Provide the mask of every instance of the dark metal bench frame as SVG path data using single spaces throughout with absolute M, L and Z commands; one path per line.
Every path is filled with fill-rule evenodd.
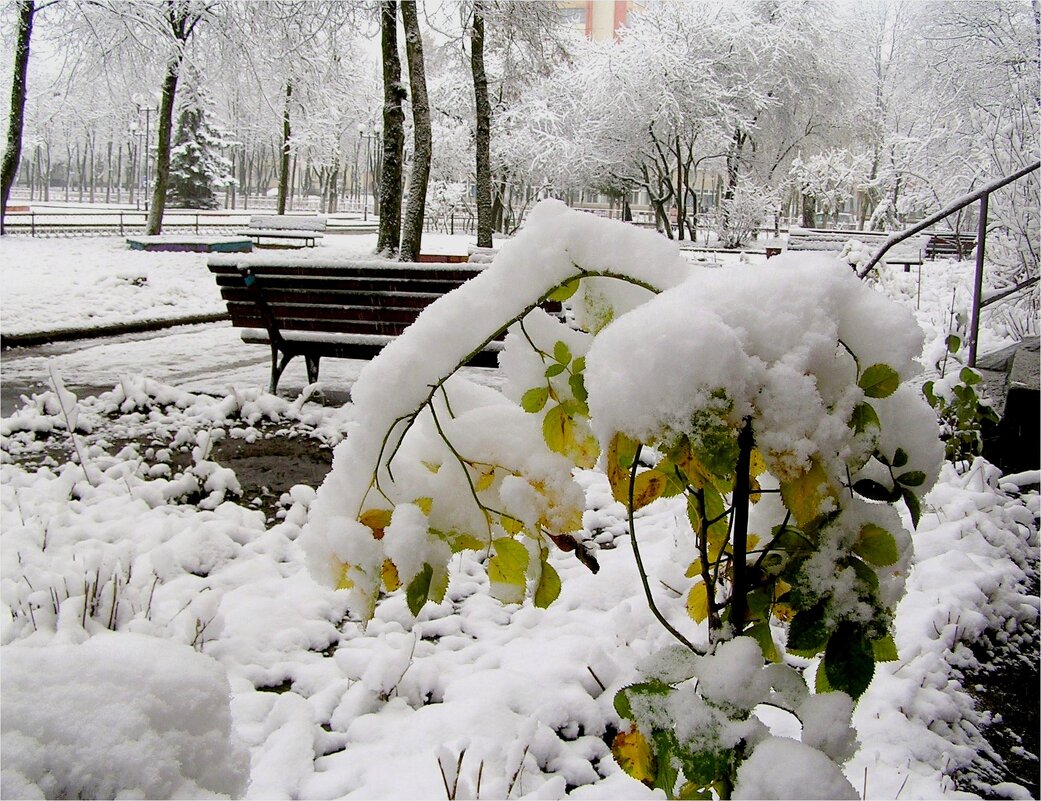
M 427 305 L 480 272 L 481 268 L 464 264 L 442 264 L 363 261 L 337 264 L 318 262 L 253 262 L 225 256 L 209 259 L 209 269 L 215 276 L 235 328 L 265 329 L 271 350 L 271 393 L 276 392 L 279 379 L 292 358 L 303 355 L 310 384 L 317 380 L 321 357 L 372 359 L 391 338 L 401 333 Z M 468 364 L 472 366 L 496 367 L 498 350 L 494 345 L 480 352 Z M 308 332 L 313 338 L 293 338 L 292 333 Z M 342 335 L 363 335 L 356 341 L 345 341 Z M 385 341 L 365 341 L 365 335 L 375 335 Z M 559 310 L 559 304 L 547 304 L 549 312 Z M 261 343 L 260 339 L 244 340 Z

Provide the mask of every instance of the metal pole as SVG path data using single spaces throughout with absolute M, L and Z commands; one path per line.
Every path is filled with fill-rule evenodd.
M 146 106 L 144 110 L 146 118 L 144 155 L 145 159 L 145 188 L 146 192 L 144 202 L 144 208 L 147 213 L 150 200 L 147 193 L 150 187 L 150 161 L 148 157 L 148 153 L 150 142 L 150 107 Z
M 370 150 L 370 138 L 366 133 L 365 137 L 366 143 L 366 154 L 365 171 L 363 175 L 363 222 L 367 222 L 367 212 L 369 185 L 370 176 L 369 178 Z
M 983 276 L 986 234 L 989 198 L 989 194 L 985 194 L 980 200 L 980 206 L 976 248 L 976 257 L 969 336 L 968 366 L 974 368 L 976 363 Z

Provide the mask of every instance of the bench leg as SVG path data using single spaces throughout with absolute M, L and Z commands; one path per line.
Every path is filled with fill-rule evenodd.
M 281 375 L 286 368 L 293 355 L 287 352 L 283 354 L 281 360 L 279 360 L 279 349 L 274 345 L 272 345 L 271 378 L 269 390 L 271 394 L 277 394 L 277 385 Z
M 305 361 L 307 373 L 308 383 L 311 384 L 315 383 L 318 379 L 320 357 L 305 355 Z

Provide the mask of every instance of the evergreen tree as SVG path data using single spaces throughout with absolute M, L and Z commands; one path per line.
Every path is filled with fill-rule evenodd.
M 233 142 L 214 124 L 212 112 L 213 104 L 208 94 L 197 79 L 197 74 L 183 100 L 170 159 L 170 181 L 167 196 L 168 206 L 177 208 L 215 209 L 219 204 L 212 188 L 230 185 L 235 179 L 231 178 L 231 162 L 221 154 L 221 148 Z

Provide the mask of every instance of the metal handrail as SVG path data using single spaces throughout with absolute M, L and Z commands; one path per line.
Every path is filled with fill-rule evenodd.
M 965 196 L 931 216 L 904 231 L 894 233 L 886 240 L 872 258 L 857 274 L 862 278 L 870 273 L 890 248 L 979 200 L 980 208 L 976 247 L 976 268 L 974 278 L 969 336 L 968 367 L 975 367 L 977 352 L 979 321 L 980 311 L 982 307 L 981 298 L 988 209 L 990 193 L 1016 181 L 1041 168 L 1041 160 L 1029 165 L 1008 176 L 995 180 L 975 192 Z

